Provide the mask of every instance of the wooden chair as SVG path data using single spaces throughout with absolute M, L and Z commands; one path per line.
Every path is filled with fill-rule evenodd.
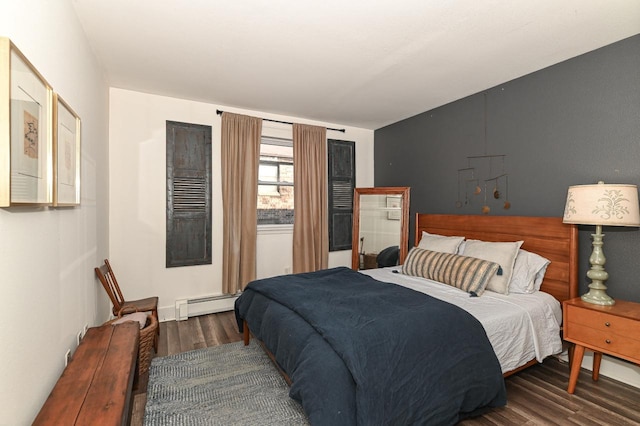
M 158 303 L 158 297 L 152 297 L 136 300 L 125 300 L 122 293 L 108 259 L 104 259 L 104 264 L 99 267 L 94 268 L 96 274 L 109 297 L 113 305 L 113 315 L 117 317 L 122 310 L 132 310 L 142 312 L 151 312 L 157 323 L 158 319 L 157 307 Z M 159 331 L 159 327 L 156 328 L 156 336 L 154 340 L 154 349 L 157 354 L 157 348 Z

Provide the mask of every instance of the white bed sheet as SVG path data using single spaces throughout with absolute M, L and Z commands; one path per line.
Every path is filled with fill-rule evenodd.
M 467 293 L 454 287 L 426 279 L 393 272 L 400 271 L 400 266 L 359 271 L 380 281 L 393 283 L 407 287 L 461 307 L 481 322 L 500 362 L 503 373 L 516 369 L 535 357 L 539 363 L 550 355 L 562 352 L 562 342 L 560 336 L 560 326 L 562 319 L 561 305 L 553 296 L 540 291 L 530 294 L 513 294 L 505 295 L 486 290 L 481 297 L 472 297 Z

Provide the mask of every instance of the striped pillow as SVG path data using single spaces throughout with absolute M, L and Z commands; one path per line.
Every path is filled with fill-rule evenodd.
M 484 291 L 490 279 L 497 274 L 500 267 L 497 263 L 472 257 L 464 256 L 448 253 L 436 252 L 414 247 L 410 251 L 405 262 L 402 266 L 402 273 L 407 275 L 418 276 L 453 286 L 469 293 L 473 296 L 480 296 Z

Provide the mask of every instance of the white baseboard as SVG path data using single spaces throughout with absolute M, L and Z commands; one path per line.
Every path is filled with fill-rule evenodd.
M 160 322 L 171 321 L 175 320 L 175 306 L 171 305 L 173 306 L 170 306 L 158 307 L 158 314 L 159 320 Z
M 238 297 L 225 297 L 221 298 L 214 298 L 198 303 L 190 303 L 185 299 L 176 301 L 174 306 L 166 306 L 158 308 L 158 314 L 160 322 L 176 320 L 178 321 L 187 319 L 189 317 L 233 310 L 235 301 Z
M 601 375 L 635 387 L 640 388 L 640 366 L 634 364 L 623 360 L 605 355 L 603 355 L 599 373 Z M 593 353 L 589 351 L 585 351 L 582 364 L 582 368 L 592 372 L 593 369 Z M 566 352 L 562 353 L 559 358 L 568 363 L 568 357 Z

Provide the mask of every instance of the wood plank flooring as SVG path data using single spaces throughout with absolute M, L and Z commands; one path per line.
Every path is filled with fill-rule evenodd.
M 479 417 L 462 421 L 460 426 L 487 425 L 587 425 L 640 425 L 640 389 L 601 376 L 598 382 L 592 382 L 590 371 L 581 371 L 575 395 L 571 395 L 566 392 L 569 375 L 569 366 L 552 357 L 541 364 L 529 368 L 506 379 L 508 402 L 507 407 L 496 409 Z M 242 340 L 242 335 L 238 333 L 233 311 L 190 318 L 179 322 L 173 321 L 161 323 L 158 356 L 164 356 L 186 351 L 228 343 Z M 139 426 L 143 424 L 144 408 L 146 401 L 146 378 L 141 378 L 139 390 L 134 397 L 131 425 Z

